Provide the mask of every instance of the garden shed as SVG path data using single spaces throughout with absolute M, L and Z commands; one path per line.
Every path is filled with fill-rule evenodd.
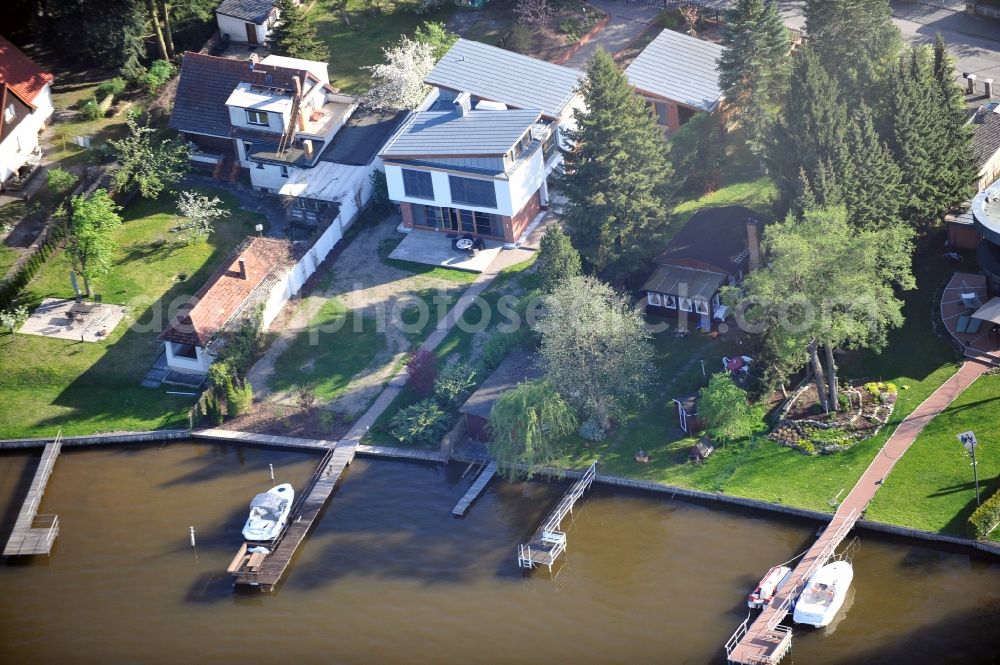
M 469 436 L 478 441 L 490 441 L 490 436 L 488 424 L 490 412 L 503 393 L 514 388 L 523 381 L 540 377 L 542 372 L 538 365 L 534 354 L 524 351 L 514 351 L 507 356 L 496 369 L 467 400 L 459 410 L 465 419 Z

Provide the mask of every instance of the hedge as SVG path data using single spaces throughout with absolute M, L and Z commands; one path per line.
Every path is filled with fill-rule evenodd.
M 974 538 L 979 539 L 985 538 L 1000 522 L 1000 491 L 998 491 L 979 506 L 972 514 L 968 520 L 967 526 L 969 535 Z

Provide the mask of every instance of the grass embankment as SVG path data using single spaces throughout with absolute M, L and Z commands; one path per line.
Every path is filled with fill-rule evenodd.
M 363 94 L 370 88 L 370 72 L 362 67 L 378 64 L 383 61 L 382 49 L 398 41 L 401 35 L 412 36 L 417 26 L 426 21 L 438 21 L 445 22 L 456 7 L 447 1 L 438 9 L 424 15 L 416 11 L 418 3 L 412 0 L 391 0 L 381 3 L 381 11 L 374 13 L 366 0 L 349 0 L 347 8 L 350 25 L 345 24 L 339 12 L 330 0 L 318 0 L 308 14 L 309 20 L 315 25 L 319 36 L 329 47 L 331 54 L 329 68 L 330 84 L 349 94 Z
M 498 332 L 498 326 L 507 320 L 498 314 L 498 302 L 505 293 L 512 290 L 528 292 L 537 286 L 535 274 L 526 272 L 534 262 L 534 258 L 509 267 L 500 272 L 486 291 L 481 295 L 481 299 L 471 304 L 461 318 L 462 324 L 453 327 L 433 352 L 438 368 L 450 362 L 463 362 L 478 363 L 480 359 L 476 342 L 477 335 L 482 343 Z M 386 425 L 397 411 L 422 399 L 407 385 L 377 420 L 366 435 L 364 443 L 408 447 L 386 431 Z M 490 372 L 483 368 L 477 374 L 477 383 L 485 380 Z M 457 417 L 457 411 L 452 416 Z
M 273 374 L 268 383 L 273 390 L 287 391 L 305 383 L 314 388 L 317 398 L 327 402 L 342 393 L 353 378 L 368 366 L 385 346 L 385 336 L 376 332 L 376 319 L 353 315 L 338 298 L 331 298 L 317 311 L 307 330 L 299 332 L 291 344 L 276 360 Z
M 957 440 L 956 435 L 971 430 L 975 432 L 980 445 L 977 455 L 980 488 L 983 501 L 1000 489 L 1000 407 L 1000 375 L 984 375 L 963 392 L 948 408 L 929 423 L 891 473 L 871 504 L 867 516 L 873 519 L 961 537 L 966 536 L 966 521 L 976 507 L 975 486 L 970 456 Z M 990 537 L 1000 542 L 1000 530 L 994 529 Z
M 173 314 L 179 298 L 193 294 L 228 255 L 234 246 L 244 239 L 262 219 L 244 212 L 225 192 L 211 192 L 220 196 L 234 215 L 220 224 L 209 240 L 187 245 L 169 229 L 179 224 L 171 195 L 155 201 L 137 201 L 121 213 L 125 222 L 116 232 L 119 248 L 112 272 L 95 283 L 95 291 L 107 303 L 127 304 L 131 313 L 103 342 L 89 343 L 24 335 L 0 334 L 0 438 L 51 435 L 60 426 L 66 434 L 83 434 L 104 431 L 147 429 L 183 425 L 191 399 L 165 395 L 163 390 L 144 389 L 139 384 L 163 348 L 155 337 Z M 68 257 L 60 251 L 50 259 L 27 288 L 25 299 L 33 306 L 46 297 L 72 298 L 73 292 L 68 276 L 71 266 Z
M 890 381 L 907 388 L 901 390 L 890 424 L 876 436 L 838 455 L 807 456 L 761 437 L 717 449 L 707 461 L 698 465 L 687 462 L 687 454 L 695 439 L 678 436 L 676 410 L 668 397 L 682 395 L 704 384 L 704 380 L 690 362 L 685 370 L 685 358 L 705 357 L 709 371 L 717 367 L 722 350 L 714 345 L 697 346 L 698 333 L 688 340 L 657 340 L 657 362 L 661 377 L 675 374 L 669 393 L 658 396 L 649 407 L 602 443 L 575 441 L 562 463 L 582 467 L 597 459 L 602 472 L 709 491 L 715 491 L 804 508 L 829 511 L 833 509 L 832 500 L 842 491 L 848 493 L 897 424 L 957 369 L 954 351 L 933 332 L 931 318 L 940 288 L 955 268 L 919 258 L 915 262 L 919 287 L 905 295 L 906 325 L 890 334 L 890 341 L 883 353 L 857 353 L 841 360 L 841 379 L 869 377 Z M 653 458 L 650 464 L 637 463 L 633 456 L 638 449 L 643 449 Z

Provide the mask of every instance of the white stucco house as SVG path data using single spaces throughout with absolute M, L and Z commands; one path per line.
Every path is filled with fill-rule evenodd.
M 246 43 L 254 45 L 262 45 L 266 43 L 271 29 L 277 21 L 280 13 L 276 8 L 274 0 L 224 0 L 216 10 L 216 17 L 220 35 L 232 42 Z
M 52 74 L 46 72 L 6 39 L 0 36 L 0 189 L 24 167 L 40 161 L 39 135 L 54 111 L 51 93 Z
M 548 177 L 562 161 L 558 146 L 566 147 L 564 132 L 575 127 L 573 112 L 584 104 L 577 91 L 584 73 L 475 41 L 459 39 L 424 80 L 433 90 L 380 151 L 390 198 L 400 206 L 404 230 L 421 229 L 515 245 L 549 202 Z

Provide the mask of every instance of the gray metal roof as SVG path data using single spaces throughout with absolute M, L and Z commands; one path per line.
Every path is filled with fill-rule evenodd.
M 558 118 L 572 99 L 584 75 L 582 72 L 474 41 L 459 39 L 425 78 L 427 84 L 470 93 L 474 96 L 522 109 L 539 109 L 549 118 Z
M 705 111 L 713 111 L 722 96 L 718 80 L 717 62 L 723 51 L 723 46 L 670 30 L 665 28 L 640 54 L 626 70 L 626 75 L 631 84 L 641 91 Z
M 641 290 L 678 296 L 694 299 L 708 301 L 726 281 L 726 277 L 722 274 L 710 271 L 672 265 L 662 265 L 657 267 L 651 276 L 643 286 Z
M 275 0 L 223 0 L 216 10 L 216 12 L 224 15 L 233 17 L 260 25 L 264 23 L 271 12 L 275 5 Z
M 424 156 L 480 156 L 503 155 L 512 148 L 540 117 L 540 112 L 534 110 L 479 111 L 473 110 L 462 116 L 453 111 L 415 113 L 406 121 L 381 152 L 382 158 Z

